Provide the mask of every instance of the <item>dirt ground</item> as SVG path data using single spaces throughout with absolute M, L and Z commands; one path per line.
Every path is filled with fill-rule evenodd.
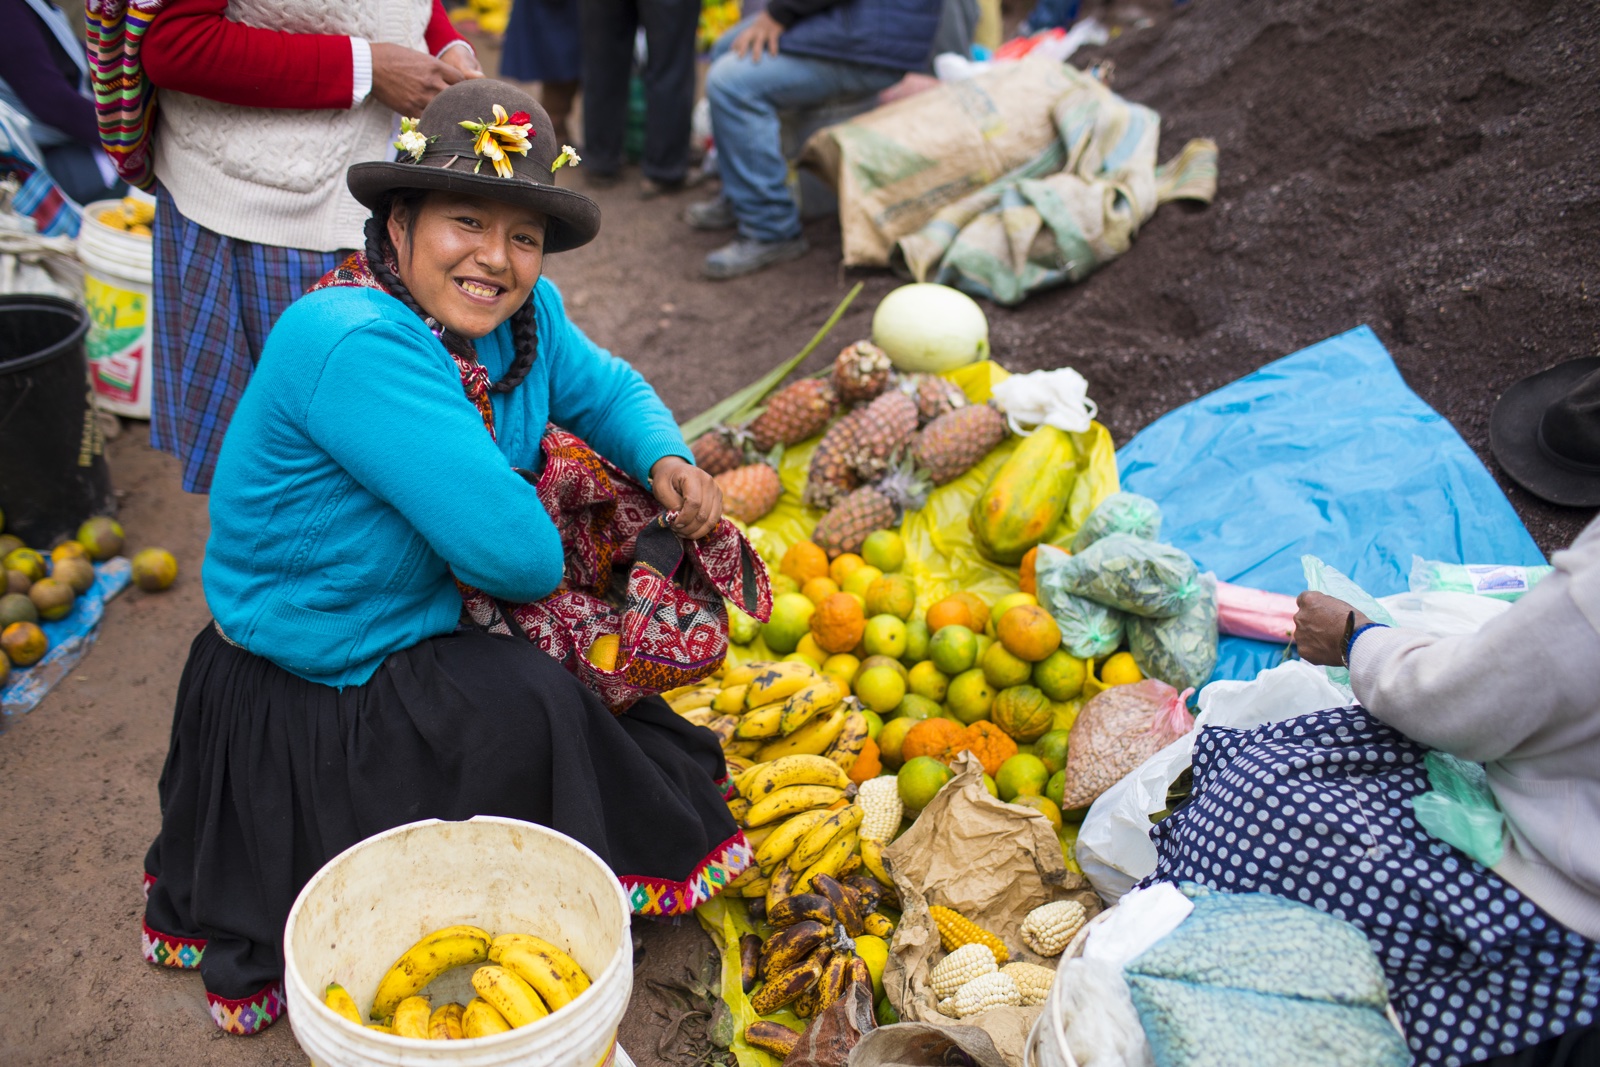
M 1116 89 L 1163 114 L 1169 150 L 1190 136 L 1214 136 L 1221 146 L 1221 185 L 1215 205 L 1163 207 L 1130 253 L 1079 287 L 1037 296 L 1015 311 L 990 309 L 996 358 L 1016 370 L 1071 364 L 1083 372 L 1119 444 L 1155 417 L 1282 355 L 1364 322 L 1379 332 L 1410 382 L 1494 468 L 1486 449 L 1488 416 L 1497 393 L 1524 374 L 1597 349 L 1595 250 L 1600 232 L 1600 78 L 1595 59 L 1600 12 L 1581 0 L 1528 0 L 1515 4 L 1437 0 L 1192 0 L 1174 12 L 1150 3 L 1148 13 L 1118 2 L 1121 35 L 1093 58 L 1113 59 Z M 8 872 L 0 908 L 0 1064 L 304 1064 L 287 1024 L 248 1040 L 225 1036 L 209 1024 L 197 976 L 147 967 L 139 958 L 140 859 L 157 825 L 155 783 L 163 760 L 176 685 L 189 641 L 208 618 L 198 578 L 207 528 L 205 500 L 180 493 L 175 462 L 148 449 L 146 430 L 134 424 L 110 449 L 131 549 L 160 543 L 181 560 L 180 582 L 167 594 L 126 593 L 109 606 L 99 643 L 76 672 L 36 710 L 0 733 L 0 840 Z M 697 278 L 698 261 L 722 239 L 682 227 L 675 213 L 693 194 L 645 203 L 627 186 L 597 193 L 606 217 L 600 241 L 549 262 L 575 320 L 646 373 L 681 417 L 697 412 L 798 349 L 857 277 L 840 270 L 837 226 L 825 220 L 809 225 L 810 255 L 754 277 L 712 285 Z M 704 942 L 693 926 L 645 928 L 645 965 L 622 1041 L 641 1065 L 694 1063 L 695 1008 L 649 983 L 677 982 L 700 967 Z M 1508 486 L 1518 512 L 1547 553 L 1571 539 L 1589 513 L 1547 506 Z M 866 272 L 866 290 L 814 363 L 869 330 L 871 308 L 897 280 Z

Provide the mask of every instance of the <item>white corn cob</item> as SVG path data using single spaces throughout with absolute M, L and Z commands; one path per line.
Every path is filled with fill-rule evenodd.
M 1055 977 L 1055 971 L 1039 965 L 1022 962 L 1007 964 L 1000 972 L 1012 979 L 1018 988 L 1023 1006 L 1032 1006 L 1044 1003 L 1047 997 Z
M 935 995 L 942 1001 L 952 996 L 965 984 L 975 978 L 996 972 L 998 968 L 992 951 L 987 945 L 972 943 L 961 947 L 950 953 L 933 968 L 930 978 Z
M 856 801 L 863 809 L 865 814 L 858 832 L 862 838 L 888 843 L 898 829 L 903 816 L 903 804 L 900 797 L 896 778 L 890 774 L 869 779 L 860 785 Z
M 1020 929 L 1023 942 L 1034 952 L 1042 956 L 1054 956 L 1060 954 L 1087 920 L 1087 913 L 1081 904 L 1075 901 L 1057 901 L 1032 909 L 1025 918 Z
M 954 996 L 952 1005 L 958 1018 L 965 1018 L 999 1006 L 1019 1006 L 1022 1002 L 1021 994 L 1014 980 L 1004 973 L 994 972 L 973 979 L 961 987 Z

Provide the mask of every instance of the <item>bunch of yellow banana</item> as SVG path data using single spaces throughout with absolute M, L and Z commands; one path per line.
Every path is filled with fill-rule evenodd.
M 402 955 L 380 981 L 370 1015 L 369 1028 L 407 1038 L 441 1040 L 483 1037 L 523 1026 L 565 1006 L 590 986 L 590 979 L 572 957 L 554 945 L 529 933 L 507 933 L 494 938 L 481 928 L 463 925 L 448 927 L 426 935 Z M 477 995 L 466 1006 L 451 1002 L 434 1009 L 424 989 L 441 974 L 455 967 L 476 965 L 471 981 Z M 363 1021 L 354 999 L 340 984 L 331 982 L 324 993 L 327 1007 L 359 1026 Z

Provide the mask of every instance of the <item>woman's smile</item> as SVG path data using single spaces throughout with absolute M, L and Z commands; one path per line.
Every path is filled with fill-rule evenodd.
M 541 273 L 546 217 L 540 212 L 489 199 L 436 192 L 411 203 L 397 203 L 389 219 L 390 235 L 396 250 L 398 275 L 420 307 L 448 330 L 460 336 L 475 339 L 492 332 L 526 303 Z

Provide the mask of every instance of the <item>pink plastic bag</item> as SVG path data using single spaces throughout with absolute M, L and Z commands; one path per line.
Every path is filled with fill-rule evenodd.
M 1086 807 L 1151 756 L 1193 728 L 1193 719 L 1185 704 L 1192 690 L 1181 693 L 1165 682 L 1149 679 L 1129 685 L 1115 686 L 1098 694 L 1084 706 L 1070 732 L 1061 809 L 1065 811 Z
M 1219 581 L 1216 585 L 1218 616 L 1218 629 L 1220 633 L 1283 645 L 1292 639 L 1297 604 L 1295 597 L 1234 585 Z

